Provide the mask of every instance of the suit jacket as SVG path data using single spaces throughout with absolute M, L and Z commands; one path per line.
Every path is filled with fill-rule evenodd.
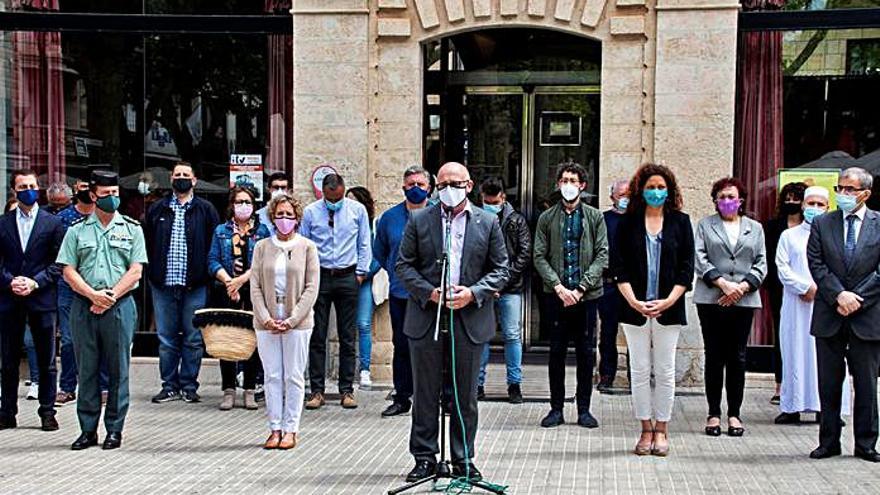
M 53 311 L 57 310 L 56 287 L 61 275 L 61 267 L 55 263 L 64 235 L 64 228 L 60 219 L 39 207 L 25 251 L 21 250 L 21 239 L 18 232 L 17 217 L 19 211 L 13 210 L 0 217 L 0 311 L 7 311 L 22 303 L 30 311 Z M 20 297 L 13 294 L 10 287 L 12 280 L 18 276 L 24 276 L 35 280 L 39 287 L 27 297 Z
M 813 221 L 807 251 L 810 270 L 818 288 L 817 296 L 814 302 L 811 329 L 811 334 L 817 337 L 830 337 L 836 335 L 847 321 L 858 338 L 866 340 L 880 340 L 880 308 L 877 304 L 880 294 L 880 213 L 868 209 L 860 230 L 855 252 L 849 267 L 844 260 L 844 222 L 842 212 L 838 210 L 818 217 Z M 837 297 L 841 291 L 851 291 L 864 298 L 860 310 L 845 318 L 837 312 Z
M 694 267 L 694 240 L 690 217 L 682 212 L 671 211 L 665 213 L 662 234 L 658 287 L 660 297 L 665 299 L 676 285 L 682 285 L 689 291 L 693 287 Z M 624 214 L 618 225 L 611 260 L 611 275 L 616 283 L 630 283 L 637 299 L 644 301 L 646 296 L 648 275 L 646 231 L 644 217 L 644 212 Z M 661 325 L 686 325 L 687 321 L 684 295 L 657 319 Z M 620 295 L 619 316 L 622 323 L 641 326 L 646 322 L 646 318 L 635 310 Z
M 497 216 L 474 207 L 469 215 L 466 227 L 461 260 L 460 285 L 469 287 L 474 295 L 474 302 L 458 311 L 458 315 L 470 340 L 477 345 L 488 342 L 496 332 L 494 305 L 494 295 L 505 287 L 509 277 L 507 252 L 504 239 Z M 405 229 L 396 264 L 396 274 L 409 293 L 409 303 L 406 310 L 404 334 L 413 339 L 420 339 L 434 329 L 437 306 L 430 301 L 431 292 L 440 285 L 442 265 L 437 261 L 441 259 L 443 244 L 443 229 L 440 206 L 435 205 L 414 212 Z
M 741 217 L 740 232 L 736 244 L 732 246 L 729 241 L 721 218 L 717 213 L 701 220 L 698 224 L 695 243 L 696 255 L 696 273 L 703 280 L 697 283 L 693 299 L 695 304 L 716 304 L 723 295 L 722 291 L 712 283 L 719 277 L 735 282 L 747 282 L 751 290 L 734 306 L 752 308 L 761 308 L 761 302 L 759 289 L 767 273 L 766 251 L 763 228 L 761 224 L 745 216 Z

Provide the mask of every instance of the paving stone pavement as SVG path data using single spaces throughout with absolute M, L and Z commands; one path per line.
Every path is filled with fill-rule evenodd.
M 73 405 L 59 408 L 60 432 L 39 432 L 35 401 L 20 401 L 19 429 L 0 432 L 0 494 L 38 493 L 189 494 L 242 493 L 341 494 L 379 494 L 401 484 L 412 463 L 407 448 L 410 416 L 380 419 L 387 389 L 357 393 L 361 407 L 350 412 L 333 403 L 318 411 L 304 411 L 300 445 L 292 451 L 264 451 L 259 447 L 266 434 L 262 411 L 217 411 L 220 398 L 218 369 L 211 364 L 203 367 L 202 403 L 151 404 L 148 399 L 160 388 L 156 363 L 133 365 L 132 402 L 122 450 L 105 452 L 97 448 L 77 453 L 67 449 L 78 433 Z M 537 401 L 515 406 L 501 402 L 481 402 L 476 464 L 491 482 L 509 485 L 510 494 L 582 494 L 586 493 L 661 494 L 880 493 L 880 469 L 849 455 L 815 462 L 806 457 L 817 441 L 817 425 L 773 426 L 776 409 L 768 403 L 768 388 L 747 389 L 743 418 L 748 429 L 743 439 L 704 436 L 705 402 L 698 390 L 680 390 L 671 428 L 671 457 L 638 457 L 630 453 L 639 433 L 627 396 L 593 395 L 593 411 L 602 425 L 593 431 L 576 426 L 573 405 L 566 405 L 569 423 L 552 430 L 537 426 L 548 405 Z M 528 381 L 525 395 L 541 394 L 540 379 Z M 544 366 L 526 366 L 525 376 L 546 376 Z M 502 364 L 490 366 L 490 376 L 503 380 Z M 851 427 L 847 428 L 843 450 L 851 451 Z M 503 391 L 504 384 L 492 383 L 489 391 Z

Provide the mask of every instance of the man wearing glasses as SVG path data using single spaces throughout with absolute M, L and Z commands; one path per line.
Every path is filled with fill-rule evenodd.
M 866 461 L 880 462 L 880 454 L 875 449 L 878 436 L 877 375 L 880 364 L 880 307 L 877 303 L 880 298 L 880 248 L 880 214 L 867 208 L 865 203 L 871 195 L 873 177 L 864 169 L 853 167 L 841 172 L 835 190 L 838 210 L 817 217 L 813 222 L 807 250 L 810 271 L 819 289 L 814 303 L 811 333 L 816 338 L 819 390 L 821 409 L 819 445 L 809 456 L 815 460 L 841 455 L 840 437 L 841 431 L 840 417 L 842 388 L 848 367 L 853 379 L 855 392 L 854 411 L 854 455 Z
M 325 371 L 329 314 L 331 303 L 336 307 L 337 329 L 339 341 L 339 389 L 342 407 L 348 409 L 357 408 L 353 390 L 356 368 L 355 338 L 356 332 L 356 316 L 359 288 L 369 270 L 372 259 L 370 225 L 366 208 L 358 202 L 345 197 L 345 182 L 339 174 L 329 174 L 323 179 L 322 188 L 323 198 L 314 202 L 305 208 L 299 231 L 300 235 L 313 241 L 318 248 L 321 270 L 319 294 L 315 306 L 315 325 L 310 342 L 309 361 L 310 393 L 305 405 L 306 409 L 314 410 L 324 405 Z

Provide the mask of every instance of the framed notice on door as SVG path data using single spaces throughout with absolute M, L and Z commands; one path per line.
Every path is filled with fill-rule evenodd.
M 581 137 L 582 117 L 572 112 L 556 111 L 542 111 L 539 120 L 540 130 L 540 137 L 539 144 L 543 147 L 571 146 L 575 147 L 581 145 Z

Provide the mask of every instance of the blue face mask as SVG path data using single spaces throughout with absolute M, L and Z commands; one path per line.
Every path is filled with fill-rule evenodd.
M 485 204 L 481 207 L 488 212 L 496 215 L 502 211 L 503 205 L 503 204 L 499 205 Z
M 665 203 L 668 196 L 668 190 L 664 189 L 645 189 L 643 192 L 643 197 L 648 205 L 654 207 L 660 207 Z
M 819 216 L 825 212 L 822 208 L 814 206 L 808 206 L 804 208 L 803 213 L 804 218 L 807 223 L 812 223 L 815 217 Z
M 629 197 L 623 197 L 618 200 L 617 206 L 618 210 L 622 211 L 626 210 L 629 204 Z
M 342 207 L 344 202 L 344 199 L 340 199 L 340 200 L 334 203 L 330 202 L 329 201 L 325 199 L 324 201 L 326 206 L 328 210 L 329 211 L 334 213 L 339 211 Z
M 845 213 L 851 213 L 857 208 L 858 202 L 856 197 L 837 193 L 836 196 L 836 201 L 839 208 Z
M 413 204 L 419 204 L 423 203 L 428 196 L 428 192 L 420 187 L 416 186 L 404 190 L 407 201 Z
M 29 207 L 36 203 L 38 199 L 39 195 L 39 191 L 34 189 L 28 189 L 26 190 L 19 191 L 16 193 L 16 197 L 19 202 Z

